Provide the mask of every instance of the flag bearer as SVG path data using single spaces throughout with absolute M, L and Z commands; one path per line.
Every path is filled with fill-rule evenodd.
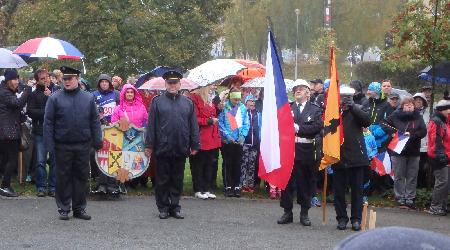
M 294 125 L 296 134 L 295 141 L 295 156 L 294 165 L 288 185 L 284 191 L 282 191 L 281 196 L 280 206 L 284 209 L 284 213 L 281 218 L 276 222 L 279 224 L 293 223 L 293 196 L 296 191 L 297 195 L 297 203 L 301 205 L 300 219 L 300 223 L 305 226 L 310 226 L 311 222 L 308 216 L 308 211 L 311 206 L 311 200 L 315 185 L 314 179 L 316 175 L 314 171 L 318 171 L 317 166 L 320 159 L 316 159 L 315 154 L 315 138 L 320 132 L 323 126 L 323 122 L 321 118 L 322 110 L 319 106 L 309 101 L 310 91 L 310 85 L 305 81 L 301 79 L 293 89 L 295 100 L 291 105 L 291 109 L 294 119 Z

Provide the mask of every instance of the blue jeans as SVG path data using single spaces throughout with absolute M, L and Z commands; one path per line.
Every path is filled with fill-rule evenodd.
M 55 167 L 56 163 L 55 161 L 54 152 L 47 152 L 44 145 L 43 135 L 34 135 L 34 144 L 36 155 L 36 186 L 38 192 L 45 192 L 47 188 L 48 183 L 48 191 L 55 192 L 55 185 L 56 181 L 55 172 Z M 47 155 L 49 155 L 49 173 L 47 176 L 46 165 L 47 159 Z

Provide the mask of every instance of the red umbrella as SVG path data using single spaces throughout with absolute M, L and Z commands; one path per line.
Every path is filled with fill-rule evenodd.
M 141 86 L 137 89 L 146 90 L 164 90 L 166 89 L 165 85 L 165 81 L 162 77 L 159 77 L 151 79 L 150 80 L 146 82 Z M 182 78 L 180 82 L 181 82 L 181 89 L 186 90 L 191 90 L 199 87 L 199 85 L 192 81 L 185 78 Z

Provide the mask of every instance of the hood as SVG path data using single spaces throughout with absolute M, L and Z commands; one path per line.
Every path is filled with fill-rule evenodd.
M 105 80 L 107 80 L 109 83 L 109 88 L 110 90 L 114 90 L 114 88 L 112 84 L 112 80 L 110 76 L 106 74 L 100 74 L 100 75 L 97 80 L 97 87 L 99 91 L 101 91 L 100 86 L 100 81 Z
M 421 98 L 423 100 L 424 108 L 427 108 L 428 104 L 426 97 L 423 93 L 417 93 L 413 95 L 414 100 L 417 96 L 417 98 Z
M 132 85 L 130 84 L 125 84 L 122 88 L 121 92 L 120 93 L 120 105 L 123 109 L 126 106 L 139 104 L 143 105 L 142 97 L 141 96 L 137 89 Z M 125 98 L 126 91 L 129 89 L 133 89 L 135 96 L 133 101 L 131 102 L 127 102 Z
M 362 82 L 358 80 L 353 80 L 354 81 L 351 81 L 350 86 L 351 88 L 352 86 L 353 90 L 354 88 L 357 94 L 362 93 L 363 93 L 363 91 Z

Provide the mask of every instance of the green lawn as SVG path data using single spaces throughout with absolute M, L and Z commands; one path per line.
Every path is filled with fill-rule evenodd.
M 376 194 L 369 197 L 369 201 L 370 205 L 385 207 L 395 207 L 395 202 L 392 191 L 386 194 L 380 195 L 381 194 Z M 193 196 L 192 177 L 188 160 L 186 160 L 184 180 L 184 191 L 183 195 L 188 196 Z M 26 183 L 21 185 L 15 181 L 12 184 L 14 189 L 22 195 L 27 196 L 34 196 L 36 191 L 34 184 Z M 419 189 L 417 192 L 416 202 L 418 207 L 422 209 L 425 208 L 430 200 L 431 194 L 431 190 Z M 242 197 L 253 199 L 268 199 L 268 195 L 266 191 L 263 182 L 261 185 L 255 189 L 255 192 L 251 194 L 247 193 L 242 193 Z M 128 195 L 133 196 L 143 196 L 152 195 L 155 191 L 151 188 L 151 184 L 149 181 L 148 188 L 141 187 L 140 184 L 136 189 L 128 188 Z M 221 173 L 222 159 L 220 155 L 219 160 L 219 167 L 217 180 L 218 190 L 214 193 L 219 197 L 223 197 L 223 181 Z M 350 196 L 348 195 L 346 200 L 350 201 Z M 91 187 L 95 186 L 95 183 L 91 183 Z M 321 198 L 321 194 L 319 194 L 319 198 Z

